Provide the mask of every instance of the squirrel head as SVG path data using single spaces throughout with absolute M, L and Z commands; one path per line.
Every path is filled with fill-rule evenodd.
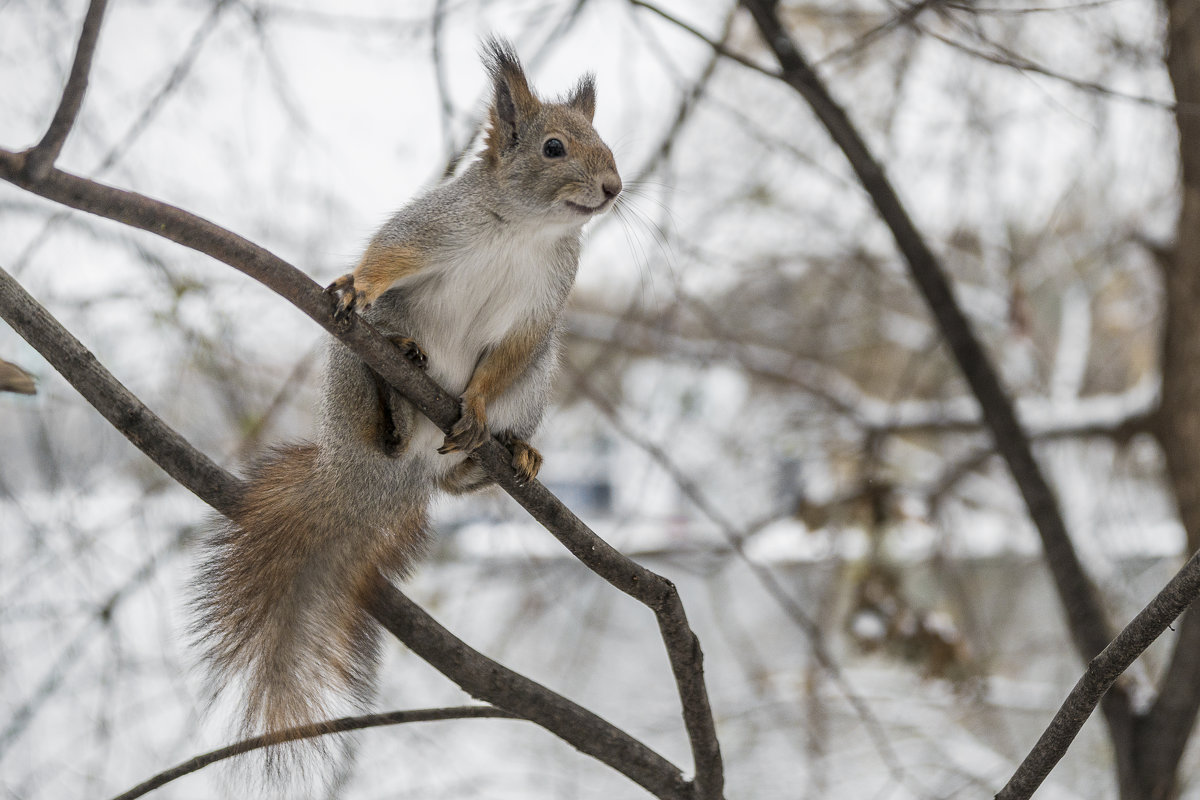
M 493 92 L 485 150 L 481 156 L 486 170 L 502 185 L 504 197 L 518 215 L 580 226 L 593 216 L 609 209 L 623 187 L 612 154 L 592 126 L 596 98 L 594 76 L 586 74 L 567 97 L 557 102 L 542 102 L 531 89 L 521 65 L 510 43 L 493 37 L 484 44 L 484 62 L 492 78 Z

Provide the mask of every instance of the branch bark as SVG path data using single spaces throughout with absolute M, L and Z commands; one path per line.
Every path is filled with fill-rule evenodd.
M 1200 18 L 1194 3 L 1167 0 L 1166 63 L 1176 98 L 1175 119 L 1179 137 L 1181 200 L 1173 252 L 1163 262 L 1163 334 L 1161 354 L 1162 398 L 1157 434 L 1180 520 L 1186 532 L 1188 553 L 1200 552 L 1200 405 L 1200 269 L 1200 124 L 1194 111 L 1200 101 Z M 1169 664 L 1160 682 L 1158 696 L 1140 724 L 1136 750 L 1138 797 L 1164 800 L 1178 796 L 1178 769 L 1200 709 L 1200 615 L 1194 610 L 1184 616 Z

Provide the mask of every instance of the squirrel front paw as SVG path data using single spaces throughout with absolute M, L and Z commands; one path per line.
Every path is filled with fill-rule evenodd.
M 502 442 L 509 450 L 512 455 L 512 466 L 516 473 L 517 483 L 523 486 L 534 480 L 539 472 L 543 461 L 541 454 L 525 441 L 509 434 L 500 437 Z
M 442 455 L 460 451 L 470 453 L 479 448 L 490 436 L 482 404 L 469 401 L 464 398 L 461 402 L 461 416 L 446 436 L 443 444 L 438 450 Z
M 347 273 L 334 281 L 326 287 L 325 292 L 335 297 L 335 305 L 333 313 L 334 319 L 340 322 L 346 320 L 356 308 L 364 309 L 368 307 L 365 292 L 355 288 L 354 273 Z
M 416 341 L 408 337 L 400 335 L 393 335 L 387 337 L 390 342 L 401 350 L 404 356 L 410 360 L 415 366 L 423 370 L 428 370 L 428 356 Z

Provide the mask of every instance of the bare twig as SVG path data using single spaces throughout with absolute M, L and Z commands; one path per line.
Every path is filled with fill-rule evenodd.
M 92 173 L 93 178 L 101 176 L 119 162 L 149 128 L 170 97 L 181 87 L 202 51 L 204 45 L 216 27 L 230 0 L 215 0 L 209 12 L 197 28 L 164 82 L 150 98 L 137 116 L 120 137 L 107 151 Z M 52 230 L 70 215 L 64 209 L 50 216 L 13 261 L 7 266 L 16 277 L 21 277 L 24 269 L 37 251 L 49 240 Z
M 967 55 L 997 65 L 1009 68 L 1025 74 L 1032 73 L 1060 82 L 1079 90 L 1136 104 L 1162 111 L 1176 111 L 1176 103 L 1161 99 L 1117 90 L 1094 81 L 1073 77 L 1051 69 L 1007 48 L 1000 44 L 977 36 L 990 50 L 976 47 L 943 34 L 912 20 L 911 24 L 915 30 Z
M 256 750 L 300 740 L 370 728 L 409 723 L 458 719 L 498 718 L 503 719 L 522 719 L 510 712 L 491 706 L 460 706 L 454 707 L 406 710 L 336 719 L 289 729 L 273 734 L 254 737 L 195 757 L 164 771 L 114 798 L 114 800 L 133 800 L 177 779 L 217 762 Z
M 439 98 L 439 109 L 444 147 L 449 159 L 443 177 L 450 177 L 458 160 L 453 155 L 458 152 L 454 142 L 453 127 L 454 111 L 447 79 L 442 51 L 442 41 L 445 13 L 445 0 L 436 0 L 432 14 L 431 33 L 431 57 L 433 64 L 436 86 Z
M 72 66 L 57 109 L 51 123 L 40 141 L 27 154 L 25 166 L 32 178 L 42 178 L 57 159 L 79 113 L 86 91 L 93 57 L 108 0 L 91 0 L 84 19 Z
M 653 4 L 639 0 L 628 0 L 633 6 L 643 8 L 655 14 L 674 25 L 681 28 L 707 44 L 717 53 L 748 68 L 770 77 L 780 79 L 781 75 L 755 62 L 751 59 L 729 48 L 721 41 L 712 39 L 690 24 Z
M 567 332 L 572 337 L 635 353 L 653 353 L 704 364 L 731 361 L 747 373 L 772 381 L 784 381 L 802 390 L 831 411 L 846 418 L 864 430 L 889 435 L 924 434 L 953 434 L 979 431 L 984 425 L 977 403 L 966 397 L 937 400 L 890 401 L 867 392 L 856 381 L 821 361 L 777 347 L 739 342 L 736 336 L 713 335 L 709 332 L 687 330 L 675 334 L 639 320 L 575 309 L 568 318 Z M 1145 380 L 1119 393 L 1091 395 L 1066 402 L 1033 397 L 1020 398 L 1017 407 L 1019 421 L 1034 439 L 1105 436 L 1120 440 L 1153 428 L 1158 400 L 1157 381 Z M 705 325 L 719 332 L 717 315 L 706 315 Z
M 168 545 L 152 555 L 131 576 L 125 583 L 110 593 L 105 600 L 97 605 L 85 626 L 79 629 L 68 644 L 63 648 L 25 701 L 15 708 L 0 735 L 0 762 L 4 759 L 13 744 L 25 731 L 48 700 L 60 691 L 70 669 L 76 665 L 94 635 L 112 620 L 114 613 L 124 601 L 156 574 L 167 553 L 179 549 L 185 539 L 185 532 L 181 532 Z

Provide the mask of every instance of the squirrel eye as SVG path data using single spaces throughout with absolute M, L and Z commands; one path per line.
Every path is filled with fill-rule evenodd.
M 561 140 L 557 138 L 550 138 L 544 142 L 542 150 L 544 156 L 548 158 L 560 158 L 566 156 L 566 150 L 565 146 Z

